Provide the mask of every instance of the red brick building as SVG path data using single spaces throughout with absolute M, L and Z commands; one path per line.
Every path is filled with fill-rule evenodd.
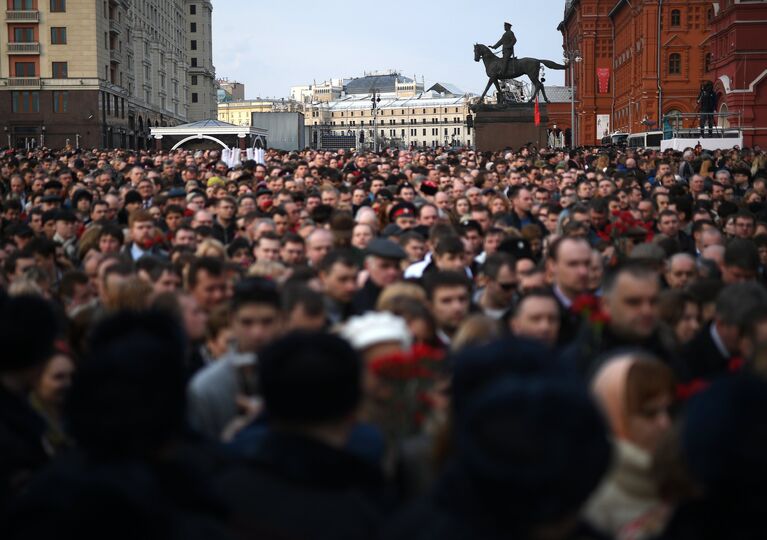
M 715 81 L 715 89 L 719 98 L 719 111 L 739 114 L 739 119 L 733 119 L 732 124 L 741 123 L 745 146 L 767 146 L 767 1 L 719 0 L 711 21 L 711 33 L 707 42 L 708 66 L 707 79 Z
M 707 53 L 705 46 L 709 31 L 709 23 L 713 9 L 709 0 L 631 2 L 620 0 L 610 12 L 615 32 L 615 78 L 613 128 L 630 133 L 647 130 L 650 123 L 655 122 L 649 129 L 662 129 L 660 118 L 670 113 L 695 113 L 701 82 L 706 79 L 705 58 Z
M 672 112 L 691 113 L 696 111 L 696 102 L 701 82 L 706 79 L 706 45 L 714 12 L 711 0 L 566 0 L 565 17 L 559 28 L 563 35 L 563 46 L 566 56 L 577 52 L 582 61 L 575 63 L 574 82 L 576 88 L 578 144 L 597 144 L 606 133 L 615 131 L 632 132 L 660 129 L 662 116 Z
M 577 55 L 582 60 L 573 63 L 572 76 L 569 68 L 565 73 L 566 86 L 575 87 L 576 110 L 575 143 L 579 145 L 590 145 L 597 144 L 602 135 L 597 133 L 597 118 L 608 118 L 612 111 L 612 98 L 611 87 L 604 91 L 597 87 L 597 69 L 610 69 L 612 65 L 613 45 L 612 25 L 608 15 L 616 0 L 567 0 L 565 7 L 565 17 L 558 29 L 563 33 L 563 46 L 566 57 Z

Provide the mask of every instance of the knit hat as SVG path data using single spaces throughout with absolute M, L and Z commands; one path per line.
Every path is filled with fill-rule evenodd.
M 390 342 L 400 343 L 403 349 L 409 348 L 412 341 L 412 337 L 404 319 L 387 312 L 370 312 L 363 315 L 350 318 L 341 332 L 341 336 L 349 342 L 355 350 L 361 351 L 378 344 Z
M 605 423 L 596 406 L 583 387 L 574 381 L 561 378 L 536 377 L 530 378 L 505 377 L 484 388 L 467 402 L 455 418 L 457 464 L 462 474 L 471 479 L 482 506 L 495 516 L 501 516 L 514 528 L 544 523 L 551 523 L 577 512 L 599 483 L 609 466 L 611 449 Z

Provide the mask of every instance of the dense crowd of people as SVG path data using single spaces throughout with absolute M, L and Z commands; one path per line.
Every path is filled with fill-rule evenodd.
M 562 150 L 526 148 L 493 153 L 464 149 L 266 152 L 264 162 L 244 161 L 230 168 L 215 149 L 157 152 L 113 150 L 7 150 L 0 154 L 0 522 L 4 538 L 73 538 L 98 532 L 116 538 L 383 539 L 762 539 L 761 509 L 767 498 L 767 156 L 760 148 L 707 152 L 698 147 L 679 152 L 603 147 Z

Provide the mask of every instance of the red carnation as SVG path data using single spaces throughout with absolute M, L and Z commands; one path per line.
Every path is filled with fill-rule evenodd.
M 595 310 L 598 306 L 598 301 L 595 295 L 588 294 L 582 294 L 577 297 L 573 303 L 571 307 L 572 311 L 579 314 L 583 313 L 587 311 Z

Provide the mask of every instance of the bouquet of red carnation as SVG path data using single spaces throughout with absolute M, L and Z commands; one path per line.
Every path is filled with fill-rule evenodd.
M 602 309 L 599 299 L 594 294 L 582 294 L 575 299 L 571 307 L 573 312 L 581 316 L 584 321 L 593 326 L 599 332 L 609 320 L 608 316 Z
M 602 231 L 598 231 L 598 236 L 603 240 L 614 243 L 623 238 L 632 238 L 644 242 L 648 242 L 652 240 L 654 234 L 652 223 L 645 222 L 637 219 L 628 211 L 616 211 L 612 213 L 611 220 Z
M 166 244 L 166 239 L 161 231 L 157 230 L 155 234 L 152 238 L 137 243 L 141 249 L 145 251 L 149 251 L 156 247 L 163 248 Z
M 445 352 L 425 345 L 416 345 L 408 351 L 380 357 L 373 360 L 369 365 L 370 374 L 375 380 L 377 405 L 379 410 L 376 419 L 386 433 L 398 442 L 421 431 L 426 420 L 434 411 L 437 400 L 434 395 L 435 386 L 446 376 Z

